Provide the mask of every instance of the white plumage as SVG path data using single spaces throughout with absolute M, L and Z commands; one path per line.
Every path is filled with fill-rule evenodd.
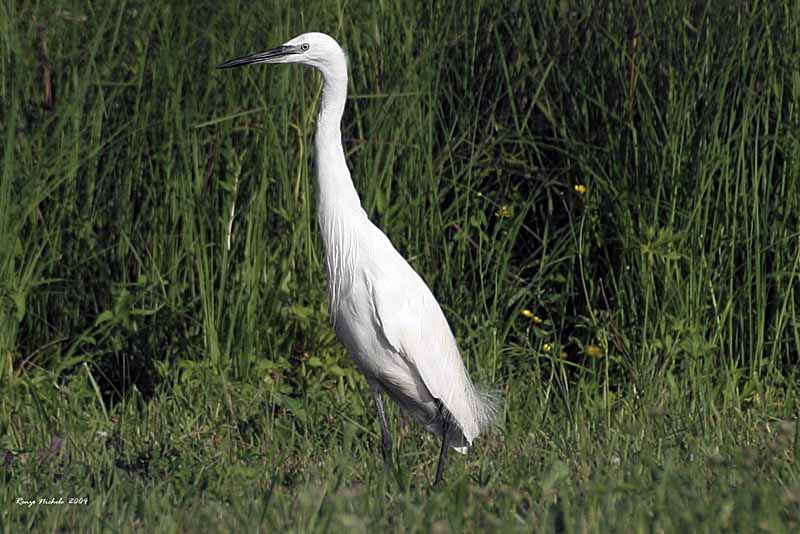
M 366 378 L 372 389 L 381 423 L 385 459 L 390 465 L 392 443 L 380 395 L 383 391 L 429 431 L 443 439 L 435 481 L 441 481 L 448 446 L 464 453 L 475 438 L 495 421 L 496 408 L 491 396 L 476 389 L 465 369 L 453 334 L 438 303 L 425 283 L 378 228 L 371 223 L 362 207 L 345 161 L 340 126 L 347 96 L 347 65 L 345 54 L 335 40 L 323 33 L 305 33 L 274 49 L 223 63 L 218 69 L 258 63 L 298 63 L 312 66 L 321 72 L 324 82 L 315 140 L 318 201 L 318 219 L 326 251 L 330 317 L 337 336 Z

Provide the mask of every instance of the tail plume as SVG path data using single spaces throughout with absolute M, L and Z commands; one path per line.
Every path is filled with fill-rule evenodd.
M 503 393 L 500 389 L 488 387 L 480 384 L 475 384 L 475 403 L 478 425 L 482 433 L 490 430 L 498 425 L 498 415 L 502 410 L 504 400 Z

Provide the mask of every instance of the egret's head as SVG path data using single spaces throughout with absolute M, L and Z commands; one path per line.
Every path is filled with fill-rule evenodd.
M 322 71 L 324 75 L 336 75 L 342 73 L 346 76 L 346 59 L 343 51 L 334 39 L 323 33 L 310 32 L 300 35 L 273 49 L 228 61 L 217 66 L 218 70 L 253 64 L 299 63 L 314 67 Z

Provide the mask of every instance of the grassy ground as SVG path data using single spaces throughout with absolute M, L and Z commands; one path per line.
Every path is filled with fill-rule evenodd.
M 709 3 L 705 8 L 674 1 L 655 3 L 545 2 L 533 11 L 526 2 L 400 3 L 224 2 L 171 6 L 129 1 L 48 5 L 7 0 L 0 4 L 0 92 L 3 150 L 0 171 L 0 515 L 1 531 L 430 531 L 645 532 L 796 531 L 800 526 L 798 399 L 800 232 L 800 13 L 792 2 Z M 335 35 L 350 54 L 351 85 L 343 135 L 352 172 L 366 209 L 433 289 L 452 324 L 472 377 L 505 391 L 500 430 L 480 438 L 468 456 L 452 455 L 444 487 L 430 488 L 439 445 L 390 407 L 398 454 L 397 471 L 384 473 L 370 394 L 328 327 L 321 250 L 315 224 L 311 150 L 319 78 L 306 68 L 284 66 L 216 72 L 214 64 L 267 48 L 309 29 Z

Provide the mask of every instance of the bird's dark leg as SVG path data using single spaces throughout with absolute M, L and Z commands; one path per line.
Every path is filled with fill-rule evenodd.
M 384 409 L 382 402 L 380 389 L 378 385 L 373 385 L 371 388 L 380 421 L 382 432 L 382 449 L 384 460 L 384 465 L 387 471 L 391 471 L 392 465 L 392 450 L 393 446 L 392 439 L 389 429 Z
M 437 466 L 434 485 L 436 485 L 443 481 L 444 469 L 447 457 L 448 448 L 448 433 L 450 425 L 449 414 L 443 409 L 441 401 L 437 400 L 437 406 L 440 416 L 443 420 L 442 425 L 442 444 Z

